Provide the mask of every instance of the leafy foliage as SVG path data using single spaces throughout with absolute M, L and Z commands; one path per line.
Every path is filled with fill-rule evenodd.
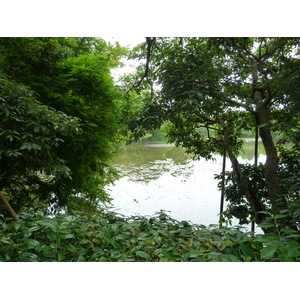
M 228 170 L 225 174 L 225 187 L 224 192 L 225 198 L 228 203 L 226 210 L 222 214 L 222 221 L 225 221 L 231 223 L 231 218 L 234 217 L 238 219 L 241 225 L 245 224 L 249 224 L 255 217 L 251 208 L 245 197 L 238 187 L 233 173 Z M 267 190 L 266 190 L 263 172 L 263 164 L 256 166 L 249 164 L 240 164 L 241 168 L 243 172 L 247 177 L 252 186 L 252 187 L 256 194 L 269 209 L 270 205 L 267 196 Z M 222 174 L 218 174 L 220 175 L 215 175 L 215 179 L 220 180 L 218 184 L 219 191 L 222 187 Z
M 0 261 L 86 261 L 103 262 L 107 261 L 140 262 L 170 262 L 174 261 L 195 262 L 217 261 L 221 262 L 250 261 L 300 261 L 300 252 L 299 233 L 289 228 L 283 228 L 276 234 L 255 235 L 241 231 L 241 227 L 231 228 L 219 228 L 215 224 L 207 227 L 196 225 L 186 221 L 178 221 L 171 218 L 163 210 L 151 217 L 134 216 L 130 217 L 125 217 L 112 212 L 103 211 L 96 214 L 86 215 L 79 214 L 71 215 L 44 215 L 40 212 L 35 213 L 31 212 L 23 213 L 19 222 L 6 222 L 2 219 L 0 223 Z M 272 222 L 260 226 L 275 226 Z
M 278 150 L 274 136 L 286 136 L 299 127 L 299 38 L 206 38 L 153 38 L 151 46 L 142 45 L 134 50 L 137 58 L 147 58 L 148 69 L 137 86 L 139 94 L 143 90 L 148 93 L 143 98 L 143 104 L 139 112 L 133 113 L 128 123 L 134 139 L 140 139 L 147 130 L 153 130 L 163 126 L 168 140 L 186 148 L 197 159 L 201 157 L 208 159 L 212 158 L 212 153 L 221 152 L 225 149 L 233 168 L 231 179 L 236 182 L 226 191 L 229 201 L 233 201 L 228 216 L 233 215 L 238 216 L 244 224 L 249 216 L 259 223 L 264 221 L 258 211 L 270 210 L 275 216 L 282 210 L 287 210 L 292 201 L 299 204 L 299 198 L 287 196 L 294 188 L 287 186 L 280 170 Z M 263 168 L 252 169 L 248 166 L 241 166 L 236 158 L 243 143 L 243 132 L 254 131 L 257 127 L 262 140 L 267 158 Z M 285 227 L 286 222 L 295 227 L 295 218 L 291 219 L 286 213 L 287 220 L 280 220 Z M 151 85 L 157 85 L 157 90 L 149 92 Z M 206 135 L 200 130 L 204 128 L 208 131 Z M 137 74 L 141 74 L 139 69 Z
M 0 174 L 0 190 L 5 189 L 9 194 L 13 204 L 17 210 L 24 206 L 32 205 L 34 201 L 34 195 L 39 195 L 48 198 L 51 191 L 51 187 L 55 182 L 71 177 L 71 170 L 66 164 L 65 160 L 55 150 L 59 145 L 63 143 L 66 136 L 74 137 L 81 132 L 78 119 L 57 111 L 44 105 L 37 101 L 34 92 L 24 86 L 20 85 L 1 77 L 0 80 L 0 124 L 1 128 L 0 139 Z M 13 201 L 17 199 L 22 201 Z M 46 193 L 46 186 L 48 190 Z
M 1 113 L 4 117 L 1 121 L 3 147 L 1 151 L 1 166 L 5 171 L 5 177 L 0 178 L 0 189 L 4 189 L 10 201 L 17 211 L 25 209 L 24 202 L 31 203 L 33 207 L 38 208 L 34 201 L 52 204 L 51 209 L 77 209 L 81 208 L 94 209 L 99 201 L 110 200 L 103 188 L 107 181 L 112 180 L 114 172 L 108 165 L 114 146 L 121 139 L 118 130 L 121 126 L 118 105 L 119 91 L 114 85 L 110 69 L 118 65 L 120 56 L 126 50 L 118 45 L 112 46 L 100 39 L 92 38 L 52 38 L 0 38 L 0 63 L 1 71 L 8 79 L 1 82 Z M 72 135 L 70 127 L 76 121 L 81 127 Z M 37 172 L 43 176 L 42 180 L 32 172 Z M 14 81 L 8 86 L 7 80 Z

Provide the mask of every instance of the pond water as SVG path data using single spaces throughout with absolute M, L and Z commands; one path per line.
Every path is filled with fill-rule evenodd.
M 174 145 L 157 142 L 144 142 L 129 145 L 122 151 L 115 154 L 113 164 L 116 169 L 120 172 L 121 178 L 114 183 L 107 186 L 107 191 L 113 199 L 112 204 L 114 206 L 113 210 L 121 214 L 128 216 L 137 214 L 150 216 L 161 210 L 167 211 L 170 216 L 178 220 L 188 220 L 196 224 L 201 224 L 205 225 L 214 224 L 218 224 L 220 205 L 220 192 L 217 188 L 217 180 L 213 179 L 215 174 L 219 174 L 222 170 L 222 155 L 214 155 L 214 160 L 207 161 L 203 159 L 195 161 L 191 159 L 191 156 L 185 153 L 183 148 L 175 147 Z M 243 163 L 253 163 L 254 159 L 254 142 L 249 141 L 245 143 L 244 151 L 239 158 L 239 161 Z M 259 154 L 259 162 L 265 163 L 265 155 Z M 229 159 L 226 160 L 226 170 L 231 170 L 231 165 Z M 263 153 L 263 146 L 259 144 L 260 153 Z M 236 220 L 232 223 L 237 224 Z

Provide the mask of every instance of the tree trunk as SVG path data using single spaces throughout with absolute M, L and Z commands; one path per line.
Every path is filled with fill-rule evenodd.
M 225 179 L 226 161 L 226 154 L 225 139 L 224 141 L 223 157 L 222 170 L 222 184 L 221 191 L 220 208 L 220 215 L 219 224 L 221 228 L 222 226 L 222 215 L 224 207 L 224 203 L 225 185 Z
M 256 104 L 256 119 L 259 130 L 260 136 L 262 140 L 267 156 L 265 166 L 265 177 L 266 187 L 268 191 L 268 196 L 271 202 L 271 210 L 273 214 L 277 214 L 282 209 L 286 208 L 286 204 L 282 198 L 283 191 L 280 185 L 278 174 L 278 166 L 279 160 L 276 147 L 275 147 L 272 135 L 271 134 L 269 117 L 266 105 L 261 101 L 262 97 L 262 93 L 259 91 L 254 92 L 254 97 Z
M 240 190 L 241 190 L 251 207 L 255 215 L 255 222 L 258 224 L 263 222 L 266 216 L 257 212 L 262 211 L 266 210 L 265 206 L 262 202 L 255 194 L 255 193 L 251 187 L 251 186 L 247 177 L 243 174 L 241 170 L 240 165 L 236 157 L 232 151 L 229 141 L 229 138 L 227 130 L 224 130 L 224 138 L 226 149 L 227 152 L 232 164 L 233 171 L 235 175 L 236 181 Z
M 267 158 L 265 165 L 265 177 L 266 187 L 268 191 L 268 197 L 271 202 L 271 210 L 273 214 L 277 214 L 280 210 L 286 208 L 286 203 L 282 198 L 283 191 L 280 185 L 278 174 L 278 164 L 279 160 L 274 142 L 271 134 L 268 107 L 271 98 L 264 100 L 264 91 L 261 87 L 258 79 L 258 75 L 259 63 L 254 59 L 251 66 L 252 70 L 252 81 L 253 91 L 252 96 L 256 109 L 254 114 L 256 119 L 256 124 L 259 128 L 259 132 L 265 149 Z M 281 199 L 281 203 L 279 203 L 278 199 Z
M 1 192 L 0 195 L 0 199 L 2 203 L 6 210 L 9 214 L 15 221 L 19 221 L 19 218 L 13 209 L 10 205 L 8 201 L 5 198 Z

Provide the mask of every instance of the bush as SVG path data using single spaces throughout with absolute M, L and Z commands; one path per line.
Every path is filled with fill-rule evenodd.
M 0 222 L 0 261 L 13 262 L 36 261 L 43 262 L 48 261 L 71 262 L 172 262 L 203 262 L 212 261 L 223 262 L 242 261 L 246 262 L 259 261 L 300 261 L 299 233 L 288 228 L 282 228 L 278 235 L 274 234 L 256 235 L 242 231 L 242 227 L 229 228 L 225 227 L 220 228 L 216 225 L 211 225 L 207 227 L 203 225 L 196 225 L 186 221 L 178 221 L 170 218 L 163 210 L 151 217 L 138 216 L 126 217 L 112 212 L 102 211 L 91 215 L 45 215 L 40 212 L 35 213 L 31 212 L 20 214 L 20 221 L 13 221 L 7 217 L 5 221 L 2 215 Z M 268 223 L 261 226 L 275 226 L 274 224 Z

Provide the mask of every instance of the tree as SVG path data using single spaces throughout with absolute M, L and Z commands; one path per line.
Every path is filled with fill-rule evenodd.
M 21 207 L 31 206 L 37 200 L 36 197 L 48 199 L 51 198 L 51 188 L 58 182 L 71 176 L 71 171 L 66 162 L 55 150 L 59 145 L 63 143 L 66 136 L 73 137 L 81 132 L 78 119 L 74 118 L 43 105 L 36 100 L 33 92 L 26 87 L 8 80 L 1 75 L 0 82 L 0 107 L 1 127 L 0 142 L 1 146 L 0 151 L 0 192 L 3 191 L 8 194 L 15 209 L 19 211 Z M 1 199 L 4 205 L 8 205 L 5 201 L 3 194 L 1 194 Z
M 196 157 L 212 158 L 211 152 L 221 152 L 224 146 L 231 161 L 235 180 L 239 190 L 250 206 L 256 222 L 261 224 L 265 219 L 265 215 L 258 212 L 270 209 L 274 216 L 288 207 L 288 199 L 280 176 L 278 151 L 272 133 L 284 134 L 284 128 L 295 128 L 299 123 L 299 114 L 297 114 L 299 90 L 299 72 L 297 68 L 299 64 L 299 38 L 155 38 L 143 54 L 147 58 L 146 71 L 142 78 L 149 77 L 158 87 L 155 96 L 145 101 L 143 109 L 138 116 L 132 116 L 130 124 L 134 137 L 138 138 L 143 134 L 145 129 L 159 128 L 164 122 L 169 121 L 168 140 L 184 147 Z M 263 168 L 263 180 L 267 195 L 263 200 L 257 192 L 255 186 L 246 175 L 237 159 L 237 155 L 243 143 L 242 130 L 254 130 L 257 126 L 265 149 L 267 158 Z M 206 128 L 208 138 L 201 134 L 200 128 Z M 291 223 L 285 218 L 282 222 Z M 286 74 L 293 74 L 292 78 Z
M 84 206 L 93 208 L 98 205 L 99 201 L 106 201 L 110 199 L 104 191 L 104 186 L 107 181 L 112 179 L 112 172 L 109 166 L 109 160 L 114 147 L 120 136 L 118 131 L 119 125 L 119 114 L 118 110 L 119 92 L 115 86 L 110 72 L 111 68 L 118 65 L 120 56 L 125 53 L 125 49 L 118 45 L 114 46 L 109 45 L 101 39 L 91 38 L 0 38 L 0 64 L 2 72 L 17 85 L 26 85 L 27 89 L 33 92 L 36 101 L 52 112 L 57 112 L 69 118 L 78 120 L 81 131 L 74 135 L 70 134 L 63 135 L 62 141 L 49 150 L 52 157 L 59 157 L 69 171 L 69 176 L 65 176 L 54 182 L 44 195 L 39 194 L 37 198 L 51 205 L 52 208 L 79 209 Z M 22 185 L 15 182 L 15 186 L 22 191 L 19 196 L 10 194 L 10 202 L 14 201 L 20 204 L 19 209 L 21 209 L 21 201 L 24 197 Z M 32 161 L 27 160 L 29 170 L 36 154 L 33 149 Z M 12 193 L 12 189 L 5 185 L 5 191 Z M 16 168 L 17 161 L 13 161 L 11 167 Z M 36 193 L 31 187 L 30 192 L 31 197 Z M 24 127 L 24 134 L 31 129 Z M 41 182 L 35 184 L 41 189 Z M 30 173 L 26 172 L 23 176 L 28 177 Z M 59 131 L 58 123 L 54 128 Z M 22 119 L 25 120 L 26 113 Z M 37 112 L 33 111 L 32 116 Z

